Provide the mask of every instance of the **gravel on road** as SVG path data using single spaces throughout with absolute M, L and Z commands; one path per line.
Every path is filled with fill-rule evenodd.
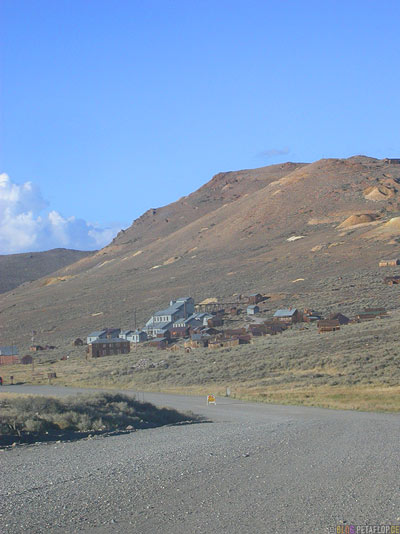
M 229 399 L 217 399 L 217 406 L 206 406 L 205 398 L 145 393 L 143 398 L 155 404 L 203 415 L 208 421 L 196 424 L 169 426 L 110 437 L 97 437 L 80 441 L 19 446 L 0 452 L 0 534 L 82 533 L 189 534 L 305 533 L 336 532 L 336 525 L 375 525 L 400 524 L 399 459 L 399 415 L 350 412 L 240 402 Z M 63 395 L 79 391 L 70 388 L 10 386 L 1 391 Z

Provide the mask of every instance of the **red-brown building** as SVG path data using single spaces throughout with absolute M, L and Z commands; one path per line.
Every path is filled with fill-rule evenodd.
M 19 363 L 19 357 L 15 355 L 0 355 L 0 365 L 10 365 Z
M 253 305 L 255 305 L 264 300 L 263 296 L 259 293 L 255 293 L 248 296 L 248 304 Z
M 0 346 L 0 365 L 10 365 L 14 364 L 19 363 L 19 352 L 18 347 L 14 346 Z

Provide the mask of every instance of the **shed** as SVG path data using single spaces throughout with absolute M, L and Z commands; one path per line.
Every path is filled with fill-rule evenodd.
M 263 301 L 264 300 L 262 295 L 259 293 L 253 293 L 248 296 L 248 304 L 256 304 Z
M 156 338 L 152 339 L 149 343 L 149 346 L 154 347 L 160 349 L 164 349 L 167 347 L 168 343 L 168 339 L 164 337 L 162 338 Z
M 254 315 L 260 311 L 259 306 L 255 305 L 249 305 L 247 308 L 247 315 Z
M 318 321 L 318 325 L 319 333 L 335 331 L 340 330 L 340 325 L 339 320 L 335 319 L 337 320 L 325 319 L 327 320 L 322 320 Z
M 25 355 L 20 359 L 20 363 L 24 365 L 32 364 L 33 362 L 33 357 L 30 355 Z

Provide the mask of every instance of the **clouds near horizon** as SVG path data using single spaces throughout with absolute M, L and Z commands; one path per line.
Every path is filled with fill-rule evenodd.
M 43 198 L 39 187 L 29 181 L 22 184 L 13 183 L 7 174 L 3 173 L 0 177 L 0 254 L 5 254 L 40 251 L 56 248 L 67 248 L 83 250 L 92 250 L 101 248 L 108 244 L 121 228 L 119 224 L 106 228 L 101 228 L 97 225 L 72 216 L 66 217 L 54 210 L 49 210 L 49 203 Z

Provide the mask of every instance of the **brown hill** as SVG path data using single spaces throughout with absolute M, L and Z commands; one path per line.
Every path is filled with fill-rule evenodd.
M 83 258 L 95 253 L 59 248 L 42 252 L 24 253 L 20 254 L 0 255 L 0 293 L 7 292 L 24 283 L 36 280 Z
M 368 188 L 390 183 L 393 190 L 400 179 L 400 166 L 364 156 L 358 156 L 347 159 L 328 159 L 309 164 L 286 164 L 245 171 L 221 173 L 197 191 L 165 207 L 151 209 L 115 238 L 111 244 L 92 256 L 84 258 L 53 275 L 51 281 L 39 280 L 0 297 L 0 315 L 4 338 L 18 334 L 23 341 L 32 329 L 41 331 L 44 343 L 84 336 L 87 331 L 106 325 L 133 326 L 133 312 L 137 309 L 138 322 L 142 323 L 152 311 L 174 296 L 189 294 L 199 301 L 209 297 L 231 298 L 234 294 L 258 291 L 275 295 L 272 307 L 282 304 L 316 307 L 340 305 L 344 312 L 354 305 L 377 294 L 377 264 L 380 257 L 393 257 L 397 255 L 400 226 L 391 223 L 389 232 L 384 225 L 400 213 L 400 205 L 396 196 L 387 195 L 386 200 L 378 203 L 365 197 Z M 377 219 L 372 235 L 370 225 L 358 225 L 347 228 L 338 228 L 339 224 L 352 215 L 375 213 Z M 379 279 L 379 293 L 389 300 L 389 293 L 384 293 Z

